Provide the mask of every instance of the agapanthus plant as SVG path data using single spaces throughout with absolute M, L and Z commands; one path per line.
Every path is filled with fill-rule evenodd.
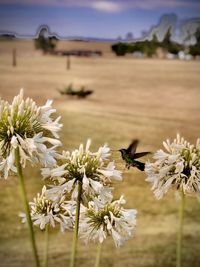
M 50 197 L 55 198 L 66 193 L 71 193 L 71 198 L 77 202 L 76 211 L 75 225 L 74 236 L 72 246 L 72 251 L 70 267 L 74 267 L 75 265 L 76 251 L 78 234 L 79 222 L 80 208 L 81 202 L 86 203 L 90 200 L 99 195 L 104 199 L 109 199 L 112 197 L 110 185 L 112 179 L 122 180 L 121 172 L 115 169 L 114 162 L 109 160 L 110 153 L 110 149 L 105 145 L 99 148 L 97 152 L 91 152 L 90 147 L 91 141 L 88 139 L 85 149 L 82 144 L 78 147 L 80 148 L 73 151 L 74 152 L 64 151 L 61 155 L 57 157 L 58 165 L 54 168 L 45 168 L 41 171 L 44 178 L 49 178 L 57 184 L 49 192 L 53 195 Z
M 90 241 L 97 241 L 101 243 L 109 236 L 112 237 L 117 248 L 121 245 L 132 236 L 133 232 L 136 222 L 136 217 L 137 211 L 134 209 L 126 209 L 122 207 L 126 202 L 122 195 L 119 200 L 117 200 L 106 202 L 100 200 L 102 199 L 97 198 L 92 201 L 88 202 L 88 207 L 84 207 L 81 209 L 80 224 L 79 232 L 82 239 L 87 243 Z
M 67 229 L 73 229 L 74 221 L 75 214 L 76 202 L 72 201 L 67 201 L 65 196 L 60 197 L 55 200 L 49 198 L 47 193 L 48 191 L 45 186 L 43 186 L 41 195 L 39 192 L 37 195 L 33 200 L 34 201 L 29 203 L 30 207 L 31 217 L 34 225 L 39 226 L 41 230 L 44 230 L 48 225 L 52 227 L 56 227 L 56 224 L 60 225 L 60 229 L 62 233 L 63 232 Z M 22 223 L 26 221 L 26 215 L 22 214 L 23 219 Z
M 45 230 L 45 239 L 44 262 L 44 267 L 48 267 L 48 257 L 49 235 L 49 228 L 50 226 L 54 228 L 56 225 L 60 225 L 61 233 L 68 229 L 72 230 L 74 226 L 75 213 L 76 207 L 76 201 L 70 201 L 66 200 L 66 196 L 60 196 L 55 199 L 48 198 L 46 186 L 43 186 L 41 195 L 39 192 L 33 200 L 34 201 L 29 203 L 30 207 L 30 212 L 32 221 L 34 225 L 39 226 L 41 230 Z M 22 213 L 21 214 L 23 224 L 27 221 L 26 214 Z
M 5 101 L 1 100 L 0 105 L 0 161 L 1 159 L 0 168 L 1 177 L 7 178 L 9 174 L 9 171 L 17 172 L 15 161 L 15 151 L 18 147 L 20 156 L 20 163 L 24 168 L 27 160 L 33 164 L 40 163 L 44 166 L 55 165 L 56 162 L 54 158 L 56 154 L 55 148 L 61 144 L 58 138 L 58 133 L 63 125 L 59 123 L 60 117 L 54 120 L 50 117 L 56 110 L 52 108 L 52 101 L 48 100 L 44 106 L 38 107 L 34 101 L 31 98 L 23 99 L 23 90 L 21 90 L 19 95 L 14 98 L 11 104 Z
M 193 194 L 200 199 L 200 139 L 197 140 L 196 145 L 192 145 L 177 134 L 177 137 L 171 144 L 169 140 L 163 143 L 164 147 L 166 151 L 161 149 L 156 152 L 154 156 L 155 162 L 151 163 L 150 162 L 146 163 L 145 172 L 146 170 L 147 177 L 146 181 L 150 182 L 155 195 L 158 199 L 162 198 L 165 193 L 171 188 L 184 192 L 184 194 Z
M 23 90 L 21 90 L 19 95 L 14 98 L 11 104 L 2 100 L 0 102 L 0 177 L 7 178 L 11 171 L 12 172 L 17 173 L 19 177 L 22 196 L 26 212 L 26 216 L 29 228 L 30 238 L 36 266 L 40 266 L 39 258 L 38 256 L 29 206 L 27 198 L 23 173 L 22 168 L 25 167 L 27 161 L 29 161 L 33 164 L 39 163 L 45 166 L 54 165 L 56 162 L 55 158 L 56 154 L 55 148 L 62 143 L 57 138 L 62 125 L 59 123 L 60 117 L 54 120 L 50 117 L 56 110 L 51 108 L 52 101 L 49 100 L 44 106 L 38 107 L 34 101 L 31 98 L 23 99 Z
M 181 255 L 182 239 L 183 217 L 184 211 L 185 195 L 194 195 L 200 200 L 200 139 L 197 140 L 196 145 L 192 145 L 179 135 L 175 138 L 173 142 L 168 141 L 162 143 L 166 151 L 161 149 L 156 152 L 154 156 L 155 162 L 152 163 L 148 162 L 146 164 L 145 171 L 147 175 L 146 181 L 150 182 L 152 185 L 152 189 L 157 199 L 161 199 L 167 192 L 170 188 L 174 189 L 178 192 L 181 197 L 179 212 L 179 227 L 177 241 L 177 257 L 176 266 L 181 267 Z
M 89 202 L 87 207 L 82 207 L 81 212 L 79 233 L 81 238 L 87 243 L 90 241 L 98 241 L 98 246 L 96 258 L 95 267 L 99 267 L 100 263 L 102 243 L 106 240 L 107 237 L 112 237 L 117 248 L 120 246 L 133 235 L 133 231 L 136 224 L 136 217 L 137 211 L 134 209 L 124 209 L 123 206 L 126 202 L 122 195 L 119 200 L 112 201 L 112 200 L 105 202 L 99 197 Z
M 92 198 L 100 194 L 106 198 L 110 198 L 110 191 L 109 185 L 113 179 L 122 180 L 121 172 L 115 169 L 115 165 L 114 162 L 109 160 L 110 152 L 109 154 L 110 149 L 105 145 L 99 148 L 97 152 L 92 152 L 89 150 L 91 142 L 89 139 L 84 150 L 82 143 L 79 148 L 70 153 L 69 151 L 63 151 L 62 155 L 58 156 L 58 165 L 54 168 L 45 168 L 41 171 L 44 178 L 49 178 L 57 182 L 57 186 L 51 189 L 52 195 L 59 195 L 60 192 L 61 196 L 65 191 L 71 193 L 72 199 L 76 199 L 78 194 L 78 182 L 81 182 L 82 188 L 82 201 L 87 200 Z

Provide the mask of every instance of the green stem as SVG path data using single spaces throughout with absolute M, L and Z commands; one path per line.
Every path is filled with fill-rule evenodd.
M 20 156 L 19 149 L 18 146 L 15 150 L 15 157 L 17 169 L 17 172 L 19 177 L 20 183 L 20 187 L 22 198 L 24 205 L 29 230 L 30 240 L 31 242 L 33 255 L 35 262 L 36 267 L 40 267 L 39 258 L 37 252 L 36 244 L 35 239 L 33 228 L 32 220 L 31 219 L 30 210 L 27 198 L 25 186 L 24 178 L 20 161 Z
M 185 195 L 182 189 L 181 194 L 181 198 L 179 208 L 179 225 L 177 237 L 177 243 L 176 260 L 176 267 L 181 267 L 182 248 L 182 242 L 183 226 L 184 215 L 185 199 Z
M 77 248 L 78 234 L 79 224 L 80 208 L 81 201 L 82 189 L 82 184 L 79 180 L 78 183 L 78 190 L 77 203 L 76 210 L 75 223 L 75 227 L 73 235 L 72 249 L 70 263 L 70 267 L 74 267 L 75 266 L 76 256 Z
M 96 257 L 95 266 L 95 267 L 99 267 L 100 265 L 101 254 L 102 248 L 102 243 L 99 242 L 97 249 Z
M 44 267 L 47 267 L 48 265 L 48 255 L 49 241 L 49 224 L 47 224 L 45 228 L 45 242 L 44 257 Z

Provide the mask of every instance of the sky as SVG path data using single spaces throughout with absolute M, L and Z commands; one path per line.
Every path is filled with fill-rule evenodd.
M 200 18 L 200 0 L 112 0 L 108 1 L 88 0 L 4 0 L 0 0 L 0 32 L 14 32 L 21 36 L 34 36 L 40 25 L 44 24 L 48 25 L 52 33 L 56 33 L 62 37 L 76 36 L 114 39 L 120 36 L 124 37 L 127 32 L 132 32 L 135 38 L 140 37 L 143 31 L 147 31 L 153 26 L 157 25 L 160 19 L 163 14 L 176 14 L 179 21 L 186 21 L 189 19 Z

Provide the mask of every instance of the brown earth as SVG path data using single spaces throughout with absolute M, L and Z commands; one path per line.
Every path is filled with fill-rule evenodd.
M 67 48 L 102 49 L 104 56 L 99 58 L 71 58 L 71 71 L 66 71 L 66 57 L 43 55 L 35 50 L 32 41 L 0 41 L 0 96 L 10 101 L 22 86 L 26 95 L 32 97 L 40 104 L 44 103 L 47 98 L 53 98 L 58 114 L 62 114 L 63 130 L 61 136 L 65 149 L 72 149 L 78 146 L 80 142 L 85 142 L 88 137 L 92 138 L 94 150 L 103 143 L 108 143 L 112 149 L 118 149 L 127 145 L 134 138 L 139 138 L 141 142 L 139 150 L 148 150 L 153 152 L 161 147 L 162 141 L 168 138 L 174 138 L 177 132 L 183 135 L 188 141 L 195 142 L 196 138 L 200 136 L 200 88 L 200 62 L 196 61 L 189 62 L 174 60 L 139 59 L 116 57 L 110 53 L 110 45 L 106 44 L 74 42 L 63 42 L 59 44 L 60 48 Z M 173 193 L 169 193 L 163 200 L 157 201 L 150 190 L 150 186 L 146 183 L 144 174 L 133 169 L 124 173 L 124 182 L 116 184 L 115 196 L 118 196 L 123 193 L 127 200 L 127 207 L 132 207 L 138 209 L 138 222 L 135 237 L 130 240 L 121 248 L 116 250 L 111 240 L 106 241 L 103 249 L 102 266 L 124 267 L 168 267 L 175 266 L 175 255 L 177 220 L 177 209 L 178 203 L 175 199 Z M 22 208 L 18 191 L 18 183 L 16 178 L 11 178 L 6 181 L 0 180 L 1 215 L 0 226 L 0 266 L 19 267 L 31 266 L 31 253 L 27 236 L 27 230 L 21 225 L 17 215 Z M 193 198 L 188 198 L 185 213 L 183 267 L 200 267 L 199 249 L 200 227 L 200 204 Z M 62 235 L 56 230 L 52 230 L 50 249 L 50 259 L 49 266 L 66 266 L 69 259 L 71 234 Z M 60 95 L 58 91 L 71 83 L 76 87 L 84 86 L 95 91 L 90 97 L 84 100 L 76 99 Z M 40 177 L 40 171 L 29 167 L 26 171 L 28 192 L 30 201 L 43 183 Z M 78 266 L 94 266 L 95 245 L 84 246 L 81 241 L 78 256 Z M 37 234 L 41 258 L 44 242 L 44 235 L 37 230 Z M 117 151 L 112 154 L 119 168 L 123 170 L 123 164 Z M 12 48 L 17 48 L 17 67 L 12 67 Z

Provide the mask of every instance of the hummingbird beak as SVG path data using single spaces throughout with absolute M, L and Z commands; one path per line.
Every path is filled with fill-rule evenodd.
M 118 151 L 120 150 L 115 150 L 111 149 L 110 151 Z

